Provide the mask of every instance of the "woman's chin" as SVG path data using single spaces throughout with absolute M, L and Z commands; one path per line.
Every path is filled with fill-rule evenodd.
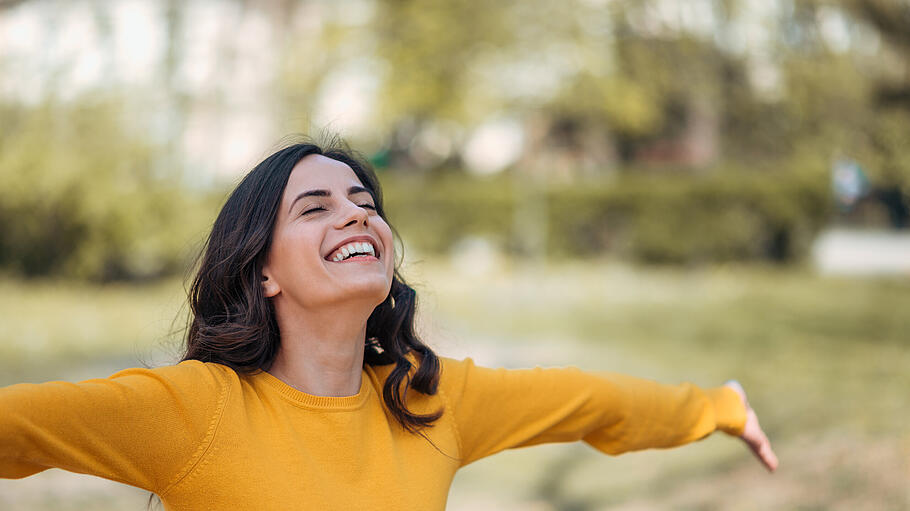
M 361 301 L 377 305 L 383 302 L 388 295 L 390 286 L 386 279 L 363 279 L 356 282 L 352 282 L 349 286 L 345 286 L 343 294 L 343 299 L 347 301 Z

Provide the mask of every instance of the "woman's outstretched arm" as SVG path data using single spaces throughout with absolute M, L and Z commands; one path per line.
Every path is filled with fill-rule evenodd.
M 735 389 L 730 386 L 703 389 L 691 384 L 668 385 L 616 373 L 582 371 L 576 368 L 493 369 L 476 366 L 471 359 L 461 361 L 443 358 L 441 388 L 446 395 L 460 443 L 460 456 L 462 466 L 504 449 L 545 443 L 582 440 L 604 453 L 614 454 L 650 448 L 669 448 L 698 440 L 718 430 L 734 436 L 748 435 L 747 443 L 755 437 L 748 409 Z
M 58 381 L 39 384 L 18 384 L 0 388 L 0 478 L 22 478 L 50 468 L 56 468 L 103 477 L 161 494 L 190 467 L 211 434 L 228 387 L 219 372 L 198 361 L 189 361 L 178 365 L 149 369 L 126 369 L 106 378 L 92 379 L 77 383 Z

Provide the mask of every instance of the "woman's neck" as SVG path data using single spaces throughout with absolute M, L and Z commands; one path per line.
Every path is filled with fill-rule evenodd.
M 276 306 L 281 342 L 275 360 L 267 372 L 300 391 L 313 395 L 339 397 L 356 395 L 360 389 L 363 364 L 365 333 L 369 313 L 335 310 L 328 310 L 317 312 L 299 310 L 292 314 L 283 314 Z

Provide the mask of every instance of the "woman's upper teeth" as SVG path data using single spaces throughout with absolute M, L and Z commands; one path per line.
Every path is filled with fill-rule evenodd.
M 353 254 L 364 254 L 375 255 L 375 250 L 373 246 L 370 242 L 353 242 L 343 246 L 334 252 L 330 259 L 333 261 L 340 261 L 347 258 Z

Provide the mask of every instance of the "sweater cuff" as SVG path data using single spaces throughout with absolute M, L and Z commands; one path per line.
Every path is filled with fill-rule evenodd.
M 722 386 L 709 389 L 705 391 L 714 406 L 715 414 L 716 429 L 733 436 L 741 436 L 744 430 L 746 418 L 746 411 L 744 403 L 737 392 L 728 386 Z

